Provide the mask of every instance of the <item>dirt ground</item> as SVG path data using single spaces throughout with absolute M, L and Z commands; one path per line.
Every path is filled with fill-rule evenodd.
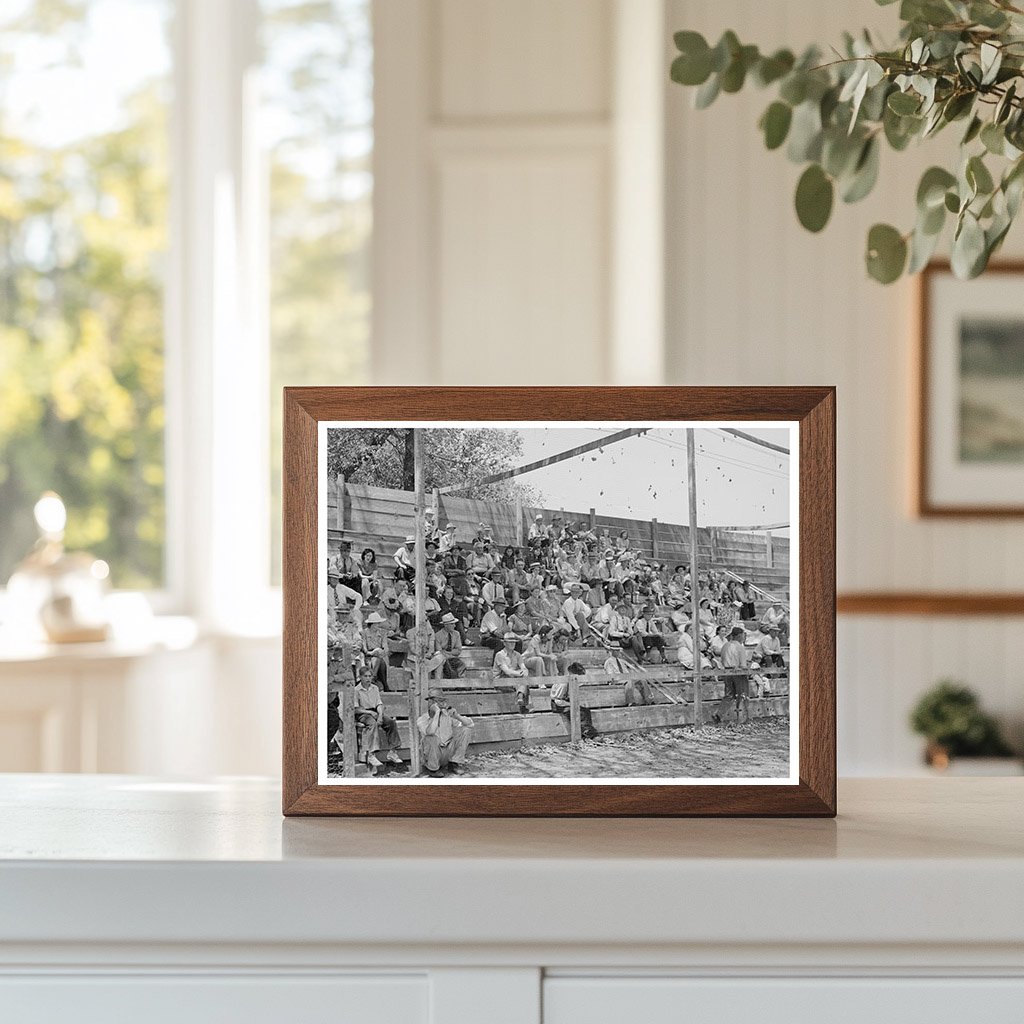
M 465 777 L 492 778 L 687 778 L 757 778 L 786 777 L 789 769 L 789 718 L 772 718 L 740 724 L 665 729 L 609 735 L 582 741 L 577 748 L 566 744 L 532 746 L 518 751 L 474 754 L 466 766 Z M 342 771 L 340 755 L 329 755 L 329 775 L 340 776 Z M 380 775 L 400 775 L 382 768 Z
M 583 741 L 577 748 L 567 745 L 540 745 L 513 752 L 498 752 L 475 755 L 467 765 L 466 776 L 488 778 L 561 778 L 584 777 L 679 778 L 785 777 L 789 770 L 789 718 L 776 718 L 737 725 L 706 726 L 698 729 L 690 727 L 611 735 Z

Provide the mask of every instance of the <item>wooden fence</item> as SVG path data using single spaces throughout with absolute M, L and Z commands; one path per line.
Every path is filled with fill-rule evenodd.
M 600 734 L 678 727 L 694 724 L 695 673 L 680 666 L 665 665 L 620 675 L 592 671 L 585 676 L 533 677 L 530 692 L 531 714 L 520 714 L 513 686 L 500 679 L 467 678 L 443 681 L 444 694 L 455 710 L 474 719 L 470 751 L 514 750 L 534 744 L 578 742 L 582 735 L 582 709 L 588 709 L 594 729 Z M 739 670 L 702 669 L 701 698 L 705 723 L 733 716 L 734 699 L 725 697 L 725 681 L 732 676 L 768 678 L 772 693 L 746 699 L 746 711 L 750 718 L 775 717 L 789 713 L 789 678 L 787 669 L 749 671 Z M 354 777 L 356 770 L 357 727 L 355 721 L 351 672 L 338 661 L 339 670 L 332 673 L 331 689 L 339 690 L 344 777 Z M 411 728 L 416 728 L 410 717 L 408 691 L 387 691 L 382 694 L 386 714 L 397 719 L 402 745 L 398 753 L 407 758 Z M 551 710 L 550 686 L 561 681 L 568 682 L 569 716 Z M 653 702 L 646 704 L 628 704 L 626 683 L 645 683 Z
M 548 523 L 555 514 L 598 531 L 606 527 L 612 538 L 625 529 L 635 550 L 672 566 L 689 562 L 689 530 L 687 525 L 600 515 L 595 509 L 581 510 L 550 509 L 434 494 L 431 501 L 437 512 L 437 524 L 442 528 L 449 522 L 455 523 L 457 540 L 469 543 L 475 535 L 480 522 L 489 525 L 496 546 L 521 545 L 536 514 L 540 513 Z M 414 493 L 345 482 L 341 477 L 328 479 L 327 496 L 328 542 L 334 552 L 343 536 L 353 542 L 353 548 L 373 547 L 381 561 L 393 552 L 414 529 Z M 698 558 L 703 565 L 728 566 L 772 590 L 788 593 L 790 539 L 771 532 L 755 533 L 719 527 L 697 529 Z

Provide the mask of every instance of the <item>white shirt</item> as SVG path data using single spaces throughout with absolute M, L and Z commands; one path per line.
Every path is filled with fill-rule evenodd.
M 591 609 L 585 602 L 580 599 L 575 599 L 570 596 L 562 605 L 563 612 L 566 618 L 571 624 L 576 622 L 576 615 L 581 614 L 586 618 L 590 618 Z

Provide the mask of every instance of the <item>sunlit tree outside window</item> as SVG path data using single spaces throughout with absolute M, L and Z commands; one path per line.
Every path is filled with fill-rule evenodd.
M 0 7 L 0 586 L 35 539 L 31 507 L 45 489 L 58 490 L 68 506 L 67 546 L 89 550 L 108 561 L 115 586 L 153 588 L 164 581 L 164 383 L 163 276 L 167 247 L 168 130 L 171 84 L 171 0 L 6 0 Z
M 371 0 L 263 0 L 262 130 L 269 161 L 270 376 L 272 569 L 275 580 L 279 577 L 280 541 L 281 388 L 286 385 L 364 383 L 367 378 L 371 302 L 370 261 L 373 132 Z

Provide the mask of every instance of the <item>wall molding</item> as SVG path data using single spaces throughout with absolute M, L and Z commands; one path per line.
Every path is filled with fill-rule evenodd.
M 837 597 L 837 613 L 841 615 L 940 616 L 958 617 L 971 616 L 1024 616 L 1024 593 L 897 592 L 881 592 L 854 592 L 840 593 Z

